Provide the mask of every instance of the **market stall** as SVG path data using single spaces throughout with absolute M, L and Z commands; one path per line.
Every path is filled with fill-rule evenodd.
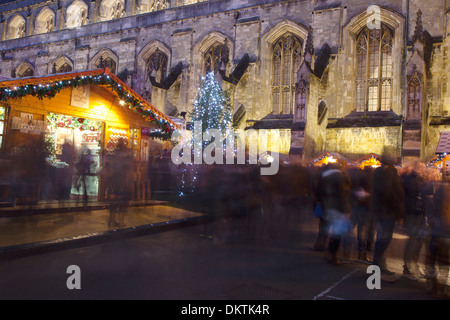
M 76 199 L 87 191 L 90 199 L 103 199 L 105 187 L 100 172 L 104 167 L 108 155 L 112 153 L 120 138 L 125 140 L 133 156 L 133 161 L 137 164 L 135 172 L 136 177 L 145 177 L 145 165 L 141 165 L 142 155 L 148 154 L 149 139 L 154 138 L 167 139 L 178 126 L 170 119 L 150 104 L 114 75 L 107 68 L 89 71 L 0 81 L 0 107 L 9 112 L 4 137 L 4 151 L 9 154 L 19 156 L 39 146 L 45 151 L 46 160 L 50 171 L 41 173 L 49 183 L 41 183 L 33 198 L 61 198 L 61 188 L 49 190 L 49 185 L 57 186 L 56 180 L 60 179 L 64 172 L 70 172 L 70 190 L 67 190 L 69 199 Z M 80 188 L 76 167 L 82 158 L 89 156 L 90 164 L 86 185 L 86 189 Z M 68 152 L 73 156 L 67 157 Z

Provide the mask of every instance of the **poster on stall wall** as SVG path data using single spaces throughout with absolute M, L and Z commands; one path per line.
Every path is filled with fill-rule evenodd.
M 76 87 L 72 88 L 71 102 L 71 106 L 87 109 L 89 108 L 90 90 L 90 86 L 87 85 L 85 86 Z
M 46 127 L 45 122 L 41 120 L 37 120 L 33 119 L 33 114 L 23 113 L 22 112 L 20 117 L 13 117 L 12 120 L 11 128 L 14 130 L 19 130 L 23 133 L 40 134 L 46 131 Z

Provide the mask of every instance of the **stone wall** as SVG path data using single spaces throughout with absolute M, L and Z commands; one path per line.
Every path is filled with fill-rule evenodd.
M 330 152 L 335 152 L 352 159 L 372 153 L 389 157 L 395 159 L 399 158 L 401 155 L 401 129 L 398 127 L 381 127 L 377 128 L 343 128 L 327 129 L 326 134 L 326 145 L 325 149 Z

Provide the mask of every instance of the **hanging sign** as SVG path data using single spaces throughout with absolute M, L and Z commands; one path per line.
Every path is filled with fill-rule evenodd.
M 72 89 L 71 102 L 71 106 L 88 109 L 89 107 L 90 90 L 90 86 L 86 85 L 86 86 L 73 87 Z

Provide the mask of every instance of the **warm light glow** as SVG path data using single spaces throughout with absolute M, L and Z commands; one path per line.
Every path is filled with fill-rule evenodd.
M 119 102 L 121 106 L 124 106 L 125 105 L 125 101 L 121 100 Z
M 377 160 L 378 159 L 371 157 L 373 158 L 370 158 L 360 164 L 360 168 L 363 169 L 366 167 L 369 167 L 376 168 L 381 166 L 381 162 Z
M 337 160 L 334 158 L 330 156 L 330 157 L 325 158 L 323 161 L 324 164 L 326 165 L 330 163 L 337 163 Z

